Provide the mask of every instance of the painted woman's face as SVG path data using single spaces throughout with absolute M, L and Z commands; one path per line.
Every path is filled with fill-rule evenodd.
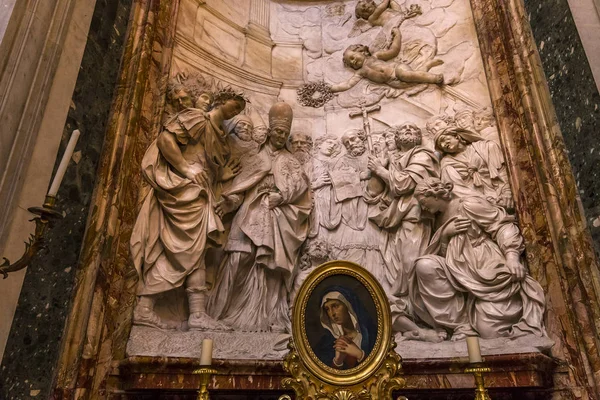
M 327 301 L 323 306 L 323 307 L 331 321 L 336 324 L 341 325 L 347 324 L 350 320 L 349 312 L 345 304 L 341 301 L 332 299 Z

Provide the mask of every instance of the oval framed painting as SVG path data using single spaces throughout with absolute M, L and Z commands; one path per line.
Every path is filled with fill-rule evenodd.
M 350 385 L 358 383 L 367 378 L 382 364 L 389 349 L 391 338 L 391 320 L 389 303 L 383 289 L 371 274 L 357 264 L 345 261 L 331 261 L 316 268 L 307 278 L 301 287 L 294 303 L 293 316 L 293 339 L 300 358 L 312 373 L 328 383 L 338 385 Z

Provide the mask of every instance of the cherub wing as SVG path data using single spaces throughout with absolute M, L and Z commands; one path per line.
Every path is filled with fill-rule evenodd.
M 382 29 L 369 46 L 369 51 L 373 54 L 378 51 L 386 49 L 389 45 L 390 43 L 383 29 Z
M 354 24 L 348 36 L 350 38 L 358 36 L 366 32 L 372 28 L 374 27 L 367 21 L 363 19 L 357 19 Z

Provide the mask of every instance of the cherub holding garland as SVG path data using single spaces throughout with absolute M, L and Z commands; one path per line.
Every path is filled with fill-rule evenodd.
M 438 74 L 427 72 L 432 68 L 443 63 L 443 61 L 436 59 L 430 61 L 424 66 L 424 70 L 414 70 L 408 65 L 404 63 L 396 61 L 390 61 L 400 54 L 402 37 L 398 25 L 392 29 L 392 42 L 388 48 L 371 54 L 367 46 L 359 44 L 349 46 L 344 52 L 343 57 L 344 65 L 353 69 L 356 71 L 355 75 L 345 82 L 333 85 L 330 88 L 331 92 L 340 92 L 348 90 L 356 85 L 363 79 L 367 79 L 373 83 L 382 84 L 386 84 L 394 88 L 404 88 L 409 84 L 427 83 L 430 84 L 443 84 L 444 79 L 442 74 Z

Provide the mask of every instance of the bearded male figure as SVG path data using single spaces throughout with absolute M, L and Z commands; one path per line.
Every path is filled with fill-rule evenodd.
M 208 305 L 209 314 L 238 331 L 264 331 L 285 332 L 291 325 L 288 313 L 288 294 L 292 286 L 300 248 L 307 236 L 309 227 L 308 219 L 311 209 L 311 200 L 308 180 L 299 161 L 285 148 L 290 132 L 293 114 L 290 106 L 281 101 L 270 108 L 269 115 L 269 128 L 267 141 L 256 155 L 246 159 L 242 164 L 242 172 L 222 194 L 224 201 L 219 204 L 218 210 L 225 214 L 237 209 L 225 250 L 226 255 L 221 265 Z
M 365 133 L 361 130 L 353 129 L 345 132 L 341 139 L 347 153 L 341 156 L 330 171 L 334 201 L 337 203 L 336 207 L 330 207 L 332 211 L 340 208 L 341 220 L 338 227 L 327 236 L 332 248 L 332 259 L 342 259 L 351 261 L 363 266 L 371 272 L 379 282 L 386 286 L 385 269 L 385 262 L 380 251 L 381 244 L 384 239 L 380 230 L 368 218 L 370 205 L 365 201 L 365 197 L 369 197 L 369 182 L 371 175 L 367 167 L 368 158 Z
M 402 125 L 389 128 L 385 136 L 395 135 L 396 151 L 389 151 L 389 164 L 387 170 L 379 158 L 370 156 L 368 168 L 385 182 L 386 189 L 380 199 L 380 211 L 369 216 L 385 233 L 385 241 L 382 247 L 382 252 L 386 260 L 390 261 L 386 277 L 392 285 L 391 302 L 394 328 L 410 339 L 438 342 L 444 338 L 445 334 L 418 327 L 410 318 L 412 312 L 409 300 L 409 282 L 414 262 L 419 256 L 423 255 L 431 236 L 432 220 L 421 216 L 421 208 L 413 193 L 417 184 L 428 177 L 439 177 L 439 164 L 435 153 L 421 145 L 422 132 L 415 124 L 407 123 Z

